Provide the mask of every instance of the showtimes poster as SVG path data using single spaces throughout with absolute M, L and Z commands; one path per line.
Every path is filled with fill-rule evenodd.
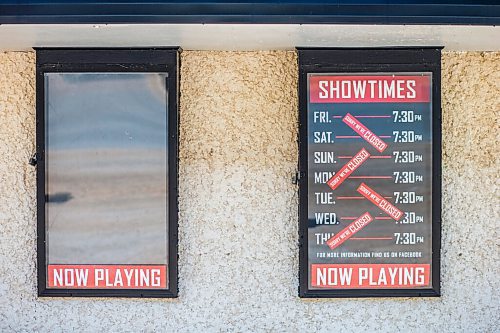
M 309 290 L 362 289 L 423 289 L 432 287 L 432 118 L 432 72 L 382 73 L 308 74 L 307 127 L 307 188 L 308 286 Z

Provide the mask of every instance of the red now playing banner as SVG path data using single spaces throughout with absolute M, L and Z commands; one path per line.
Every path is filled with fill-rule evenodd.
M 48 265 L 48 288 L 94 289 L 166 289 L 167 285 L 167 265 Z
M 328 76 L 316 75 L 310 77 L 310 103 L 374 103 L 378 102 L 387 103 L 393 102 L 402 103 L 430 102 L 430 76 L 401 75 L 381 76 Z
M 365 150 L 367 149 L 362 148 L 347 164 L 330 179 L 327 181 L 327 185 L 333 190 L 334 190 L 346 179 L 360 166 L 370 157 L 370 154 Z
M 334 289 L 359 289 L 382 288 L 393 288 L 430 287 L 430 264 L 311 264 L 311 285 L 314 287 Z
M 332 250 L 339 246 L 354 235 L 356 233 L 362 229 L 367 225 L 373 221 L 373 217 L 367 212 L 361 216 L 345 228 L 336 234 L 325 243 L 332 249 Z
M 402 218 L 403 212 L 398 209 L 386 200 L 379 194 L 365 184 L 361 183 L 357 190 L 359 193 L 397 221 Z
M 343 119 L 344 124 L 345 123 L 365 140 L 380 152 L 383 152 L 387 148 L 387 144 L 354 117 L 351 114 L 347 113 Z

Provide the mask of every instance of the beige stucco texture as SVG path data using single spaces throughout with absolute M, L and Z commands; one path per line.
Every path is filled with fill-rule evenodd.
M 189 51 L 181 55 L 179 211 L 179 299 L 37 298 L 35 169 L 26 163 L 34 151 L 35 126 L 34 53 L 0 53 L 0 332 L 23 331 L 53 332 L 66 331 L 107 332 L 142 331 L 193 332 L 333 332 L 494 332 L 500 330 L 498 212 L 498 120 L 500 108 L 500 53 L 444 53 L 442 78 L 443 133 L 442 298 L 351 299 L 307 300 L 298 298 L 298 246 L 297 187 L 290 182 L 297 163 L 297 61 L 295 52 L 207 52 Z

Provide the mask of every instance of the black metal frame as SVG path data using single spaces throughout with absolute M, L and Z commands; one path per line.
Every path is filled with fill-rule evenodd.
M 441 237 L 441 91 L 441 47 L 412 48 L 298 48 L 299 76 L 299 161 L 298 168 L 300 176 L 299 181 L 299 296 L 304 298 L 389 297 L 407 297 L 440 296 L 440 259 Z M 307 73 L 348 73 L 350 72 L 432 72 L 432 129 L 433 133 L 432 152 L 432 288 L 422 289 L 369 289 L 309 290 L 308 285 L 308 203 L 307 198 L 308 192 L 307 129 Z
M 36 143 L 37 177 L 37 248 L 38 296 L 61 297 L 75 296 L 94 297 L 145 297 L 172 298 L 178 296 L 178 155 L 178 86 L 179 82 L 178 59 L 179 48 L 121 49 L 115 48 L 111 49 L 95 48 L 78 49 L 68 48 L 38 48 L 36 52 Z M 46 198 L 45 189 L 45 99 L 44 74 L 51 72 L 159 72 L 168 73 L 167 84 L 168 103 L 167 107 L 168 127 L 168 215 L 168 247 L 169 251 L 167 275 L 168 279 L 168 289 L 163 290 L 137 289 L 59 289 L 47 288 L 45 209 Z

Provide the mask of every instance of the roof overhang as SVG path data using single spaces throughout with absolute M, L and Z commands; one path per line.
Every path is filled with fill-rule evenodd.
M 496 0 L 324 0 L 187 0 L 178 1 L 152 0 L 145 1 L 128 0 L 0 0 L 0 24 L 68 24 L 79 23 L 102 24 L 123 24 L 127 23 L 142 24 L 202 24 L 237 23 L 268 24 L 414 24 L 448 25 L 452 24 L 465 25 L 498 25 L 500 21 L 500 6 Z
M 184 49 L 213 50 L 251 50 L 292 49 L 297 46 L 306 47 L 371 47 L 404 46 L 443 46 L 448 50 L 500 50 L 500 7 L 495 0 L 396 0 L 390 1 L 372 0 L 260 0 L 252 1 L 230 0 L 186 0 L 179 2 L 156 0 L 141 2 L 134 0 L 108 0 L 104 2 L 92 0 L 0 0 L 0 50 L 26 50 L 35 47 L 127 47 L 180 46 Z

